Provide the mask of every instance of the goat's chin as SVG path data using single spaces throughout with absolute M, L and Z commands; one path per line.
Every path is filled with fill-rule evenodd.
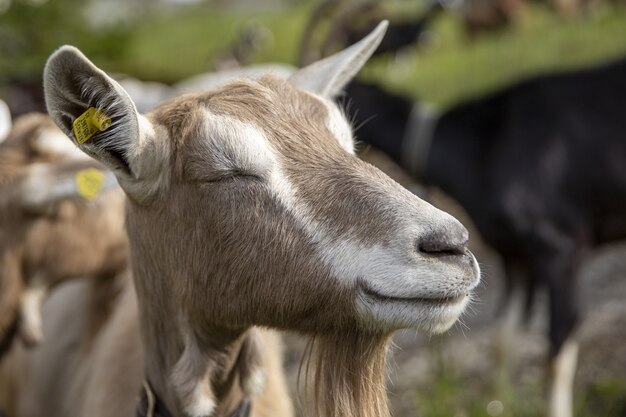
M 448 330 L 458 319 L 465 310 L 470 300 L 470 296 L 466 293 L 458 296 L 438 300 L 418 299 L 405 299 L 378 297 L 370 295 L 361 295 L 356 303 L 363 323 L 366 328 L 379 331 L 387 331 L 405 328 L 414 328 L 429 334 L 437 334 Z

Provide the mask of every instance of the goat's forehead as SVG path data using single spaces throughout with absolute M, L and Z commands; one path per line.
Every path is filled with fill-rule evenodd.
M 221 137 L 229 136 L 242 137 L 243 132 L 236 132 L 237 127 L 246 127 L 245 131 L 250 131 L 250 127 L 262 133 L 274 145 L 280 148 L 286 146 L 290 148 L 300 141 L 302 146 L 308 148 L 323 147 L 329 139 L 340 144 L 346 151 L 353 152 L 352 136 L 350 127 L 344 116 L 332 102 L 299 90 L 286 81 L 272 77 L 264 77 L 257 81 L 241 80 L 227 85 L 220 89 L 210 92 L 180 97 L 162 106 L 154 112 L 152 118 L 168 130 L 177 147 L 186 147 L 192 142 L 202 142 L 211 146 L 220 147 L 219 141 L 212 140 L 208 141 L 206 136 L 214 130 L 218 121 L 225 122 L 223 128 L 219 130 Z

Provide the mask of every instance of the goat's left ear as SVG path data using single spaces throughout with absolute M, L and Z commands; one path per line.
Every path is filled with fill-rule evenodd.
M 327 98 L 335 98 L 360 70 L 376 49 L 382 40 L 388 27 L 388 21 L 384 20 L 367 36 L 357 43 L 342 51 L 314 63 L 296 72 L 289 78 L 290 82 L 300 88 L 317 94 Z
M 112 169 L 120 177 L 132 178 L 137 176 L 133 164 L 134 151 L 138 146 L 140 138 L 139 116 L 132 100 L 120 85 L 86 58 L 78 49 L 65 45 L 50 56 L 44 70 L 44 90 L 47 108 L 50 115 L 59 128 L 83 151 Z

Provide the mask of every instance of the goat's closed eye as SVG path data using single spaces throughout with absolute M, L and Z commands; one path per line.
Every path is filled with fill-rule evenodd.
M 226 172 L 222 172 L 210 179 L 206 180 L 202 182 L 214 183 L 234 181 L 241 180 L 245 180 L 262 181 L 262 177 L 258 175 L 249 172 L 239 171 L 230 171 Z

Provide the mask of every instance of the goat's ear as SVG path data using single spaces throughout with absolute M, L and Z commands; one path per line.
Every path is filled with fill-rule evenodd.
M 77 49 L 71 46 L 63 46 L 50 56 L 44 70 L 44 89 L 47 108 L 51 117 L 66 135 L 87 154 L 100 161 L 110 168 L 120 177 L 132 178 L 136 176 L 133 165 L 133 156 L 140 140 L 140 129 L 139 116 L 132 100 L 119 84 L 92 63 Z
M 335 98 L 360 70 L 376 49 L 384 37 L 388 24 L 386 20 L 380 23 L 370 34 L 357 43 L 340 52 L 316 62 L 296 72 L 288 80 L 298 87 L 328 98 Z

